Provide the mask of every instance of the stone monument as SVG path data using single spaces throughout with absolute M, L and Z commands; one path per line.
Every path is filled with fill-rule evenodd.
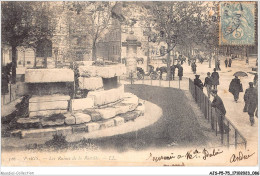
M 126 42 L 124 42 L 123 41 L 122 46 L 127 48 L 126 54 L 127 52 L 126 65 L 126 71 L 127 77 L 136 77 L 137 71 L 137 60 L 136 62 L 137 56 L 137 47 L 141 47 L 141 42 L 137 41 L 137 37 L 135 36 L 133 31 L 130 31 L 130 32 L 126 39 Z

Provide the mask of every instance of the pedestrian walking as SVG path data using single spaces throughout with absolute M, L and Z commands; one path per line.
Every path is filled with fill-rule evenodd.
M 227 133 L 229 130 L 228 126 L 225 123 L 224 125 L 224 120 L 226 112 L 226 110 L 223 102 L 221 98 L 218 96 L 217 92 L 218 91 L 214 89 L 213 91 L 212 89 L 212 95 L 214 98 L 211 104 L 211 106 L 215 108 L 216 115 L 218 119 L 219 131 L 222 133 Z
M 195 62 L 193 62 L 191 66 L 192 68 L 193 73 L 196 74 L 196 68 L 197 66 Z
M 229 92 L 231 92 L 233 94 L 235 102 L 237 103 L 237 102 L 239 98 L 239 93 L 242 92 L 243 92 L 243 88 L 239 78 L 238 78 L 236 75 L 234 79 L 232 79 L 232 81 L 230 83 L 229 88 Z
M 254 91 L 253 82 L 249 82 L 249 87 L 250 88 L 246 89 L 244 96 L 244 100 L 245 104 L 243 111 L 244 112 L 248 112 L 249 99 L 250 95 L 251 97 L 253 93 L 254 95 Z
M 249 85 L 250 87 L 247 89 L 246 90 L 244 97 L 245 102 L 245 106 L 244 111 L 246 107 L 246 109 L 248 113 L 250 122 L 251 124 L 251 126 L 253 126 L 255 122 L 254 117 L 255 114 L 257 117 L 257 111 L 258 97 L 257 89 L 253 87 L 253 82 L 250 82 Z
M 177 66 L 173 65 L 171 67 L 171 79 L 174 80 L 175 76 L 175 71 L 176 67 Z
M 204 87 L 206 87 L 207 91 L 208 98 L 210 98 L 210 96 L 212 88 L 212 79 L 209 71 L 207 74 L 207 78 L 206 76 L 204 83 Z
M 212 74 L 211 75 L 213 88 L 216 89 L 217 89 L 217 87 L 219 84 L 219 74 L 216 70 L 216 68 L 214 68 L 214 70 Z
M 201 80 L 199 79 L 200 75 L 195 75 L 194 84 L 194 85 L 198 87 L 202 90 L 203 88 L 203 84 Z
M 191 62 L 190 55 L 188 58 L 188 64 L 190 67 Z
M 225 66 L 227 69 L 228 63 L 228 59 L 226 58 L 224 62 L 225 62 Z
M 183 72 L 183 67 L 180 65 L 178 68 L 178 72 L 179 80 L 182 80 Z
M 232 63 L 232 59 L 230 57 L 229 60 L 228 67 L 231 67 Z
M 220 64 L 220 60 L 217 60 L 216 66 L 217 70 L 221 71 Z

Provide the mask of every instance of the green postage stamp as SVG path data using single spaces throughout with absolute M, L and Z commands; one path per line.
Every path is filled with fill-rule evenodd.
M 255 14 L 255 2 L 220 2 L 219 7 L 220 18 L 219 27 L 219 45 L 254 45 L 255 41 L 255 21 L 256 23 Z

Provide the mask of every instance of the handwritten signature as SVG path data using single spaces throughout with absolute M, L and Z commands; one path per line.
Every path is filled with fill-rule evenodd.
M 253 156 L 255 153 L 256 152 L 254 152 L 250 154 L 245 154 L 241 151 L 239 151 L 238 155 L 232 154 L 230 158 L 230 163 L 237 162 L 237 161 L 246 160 Z
M 200 159 L 207 160 L 207 158 L 213 157 L 219 155 L 223 153 L 223 151 L 218 149 L 214 149 L 211 151 L 208 150 L 204 148 L 202 151 L 196 150 L 198 149 L 188 151 L 184 154 L 176 154 L 172 153 L 169 155 L 153 156 L 152 152 L 146 160 L 152 159 L 152 161 L 156 162 L 168 160 L 177 159 L 184 159 L 188 160 L 195 159 Z

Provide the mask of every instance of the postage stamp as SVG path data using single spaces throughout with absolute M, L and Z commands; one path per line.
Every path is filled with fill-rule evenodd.
M 220 2 L 219 5 L 219 11 L 221 18 L 220 17 L 219 28 L 219 45 L 253 45 L 255 42 L 255 2 Z

